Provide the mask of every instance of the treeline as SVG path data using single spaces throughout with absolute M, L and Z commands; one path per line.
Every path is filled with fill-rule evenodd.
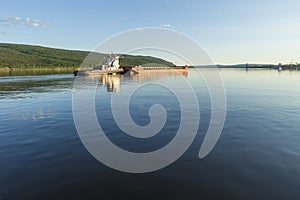
M 69 50 L 57 49 L 45 47 L 17 44 L 12 44 L 0 43 L 0 67 L 12 67 L 16 68 L 23 67 L 78 67 L 89 53 L 89 52 Z
M 87 51 L 69 50 L 59 49 L 37 46 L 18 44 L 0 43 L 0 68 L 34 68 L 45 67 L 49 68 L 64 67 L 79 67 L 87 56 L 92 54 Z M 152 63 L 162 64 L 164 65 L 171 66 L 174 64 L 161 59 L 148 56 L 140 56 L 124 55 L 121 59 L 121 65 L 128 66 L 132 66 L 145 64 Z M 98 62 L 102 62 L 108 55 L 99 53 L 92 53 L 93 62 L 89 63 L 86 63 L 90 66 Z

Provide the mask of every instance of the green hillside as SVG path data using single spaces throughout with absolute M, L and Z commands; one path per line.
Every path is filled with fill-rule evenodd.
M 120 59 L 121 64 L 125 66 L 129 66 L 144 65 L 152 65 L 153 63 L 153 67 L 154 66 L 158 64 L 161 65 L 170 66 L 174 66 L 174 64 L 170 62 L 163 60 L 162 59 L 149 56 L 140 56 L 124 55 L 123 58 Z
M 83 61 L 90 52 L 86 51 L 70 50 L 59 49 L 37 46 L 17 44 L 0 43 L 0 68 L 4 68 L 8 67 L 13 68 L 29 68 L 48 67 L 52 68 L 57 67 L 79 67 Z M 128 66 L 140 65 L 145 64 L 152 63 L 161 64 L 169 66 L 173 66 L 174 64 L 161 59 L 148 56 L 141 56 L 123 55 L 121 61 L 121 65 Z M 93 62 L 86 64 L 90 66 L 93 65 L 102 60 L 107 55 L 98 53 L 93 53 Z

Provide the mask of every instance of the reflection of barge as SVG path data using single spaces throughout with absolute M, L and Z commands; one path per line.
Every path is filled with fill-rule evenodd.
M 165 70 L 167 71 L 161 70 L 145 70 L 145 72 L 143 73 L 130 73 L 113 75 L 109 75 L 105 74 L 97 76 L 90 76 L 84 77 L 92 81 L 98 82 L 99 85 L 103 85 L 106 89 L 107 92 L 114 93 L 119 93 L 121 88 L 120 89 L 121 82 L 125 77 L 125 81 L 131 80 L 131 81 L 135 82 L 148 81 L 152 81 L 158 79 L 160 79 L 166 77 L 171 77 L 182 76 L 187 77 L 188 75 L 187 71 Z

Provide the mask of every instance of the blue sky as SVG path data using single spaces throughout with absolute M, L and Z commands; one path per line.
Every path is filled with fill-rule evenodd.
M 238 63 L 273 63 L 294 61 L 300 63 L 300 28 L 299 24 L 300 18 L 300 0 L 225 0 L 221 1 L 211 0 L 138 0 L 80 1 L 36 1 L 32 0 L 20 1 L 0 1 L 0 42 L 32 44 L 69 49 L 92 50 L 101 42 L 111 36 L 130 29 L 145 27 L 160 27 L 175 30 L 185 34 L 192 38 L 205 48 L 210 57 L 217 63 L 225 64 Z

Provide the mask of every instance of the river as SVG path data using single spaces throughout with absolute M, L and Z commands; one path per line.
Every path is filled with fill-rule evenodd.
M 300 71 L 287 71 L 244 69 L 221 69 L 220 73 L 223 79 L 227 98 L 227 113 L 224 128 L 218 142 L 210 153 L 203 159 L 198 159 L 198 153 L 210 121 L 211 114 L 210 96 L 204 82 L 197 77 L 195 69 L 190 69 L 186 77 L 194 86 L 199 102 L 201 118 L 197 135 L 191 146 L 180 158 L 170 165 L 160 170 L 148 173 L 134 174 L 117 171 L 101 163 L 90 154 L 82 143 L 75 128 L 72 111 L 72 96 L 75 77 L 70 74 L 25 76 L 0 76 L 0 199 L 98 199 L 119 198 L 160 199 L 300 199 L 300 171 Z M 154 103 L 163 105 L 168 113 L 168 118 L 162 133 L 150 139 L 130 139 L 117 128 L 110 110 L 110 97 L 122 94 L 123 88 L 130 84 L 140 85 L 150 80 L 164 79 L 164 75 L 155 75 L 150 77 L 108 76 L 100 80 L 96 92 L 96 106 L 97 116 L 102 128 L 113 142 L 130 151 L 141 152 L 162 148 L 174 137 L 180 121 L 179 105 L 173 93 L 158 85 L 144 86 L 131 97 L 130 109 L 133 120 L 138 124 L 144 126 L 150 122 L 148 114 L 149 107 Z M 175 84 L 177 79 L 172 74 L 168 75 Z

